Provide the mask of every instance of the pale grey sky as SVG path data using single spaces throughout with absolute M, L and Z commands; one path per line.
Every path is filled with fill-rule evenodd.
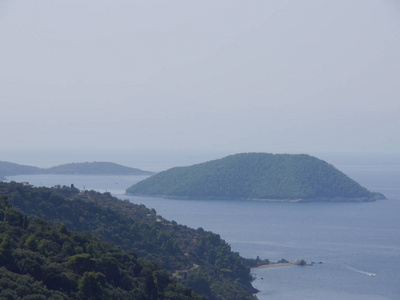
M 13 161 L 22 162 L 25 155 L 50 151 L 55 154 L 71 151 L 88 154 L 84 159 L 91 160 L 90 153 L 124 153 L 168 151 L 221 153 L 250 152 L 312 153 L 319 152 L 400 152 L 400 0 L 343 0 L 333 1 L 317 0 L 235 1 L 176 1 L 32 0 L 10 1 L 0 0 L 0 99 L 1 103 L 0 134 L 1 141 L 0 160 L 11 160 L 10 153 L 19 153 Z

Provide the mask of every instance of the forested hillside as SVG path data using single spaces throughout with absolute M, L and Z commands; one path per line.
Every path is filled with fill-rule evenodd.
M 95 236 L 105 241 L 111 242 L 122 247 L 125 251 L 133 251 L 140 257 L 157 263 L 164 269 L 168 270 L 178 282 L 209 299 L 235 299 L 240 300 L 255 299 L 253 295 L 256 291 L 251 285 L 252 278 L 248 267 L 244 265 L 243 260 L 237 253 L 231 251 L 231 247 L 216 234 L 199 229 L 195 230 L 166 220 L 156 214 L 155 210 L 150 210 L 142 205 L 135 205 L 128 202 L 119 200 L 106 193 L 102 194 L 92 191 L 81 193 L 76 189 L 68 187 L 58 188 L 33 188 L 13 182 L 9 183 L 0 183 L 0 195 L 7 195 L 9 202 L 28 215 L 40 217 L 53 221 L 60 225 L 65 224 L 68 230 L 89 231 Z
M 94 237 L 89 233 L 78 233 L 68 230 L 64 225 L 56 226 L 42 219 L 30 217 L 11 207 L 6 196 L 1 196 L 0 201 L 0 299 L 59 299 L 89 299 L 98 300 L 105 299 L 127 299 L 149 300 L 154 299 L 177 300 L 202 299 L 190 290 L 176 283 L 166 271 L 162 270 L 154 263 L 140 259 L 132 252 L 126 252 L 111 243 L 105 243 Z
M 279 199 L 299 201 L 372 201 L 384 196 L 371 192 L 326 162 L 308 155 L 270 154 L 264 153 L 244 153 L 230 156 L 220 159 L 187 167 L 178 167 L 159 173 L 139 182 L 126 190 L 129 194 L 170 197 L 198 198 L 202 199 L 206 198 L 251 199 Z

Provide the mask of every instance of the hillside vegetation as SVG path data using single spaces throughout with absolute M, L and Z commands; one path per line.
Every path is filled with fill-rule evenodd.
M 117 175 L 150 175 L 154 173 L 136 168 L 133 168 L 120 165 L 115 163 L 107 162 L 96 162 L 74 163 L 65 164 L 48 168 L 40 168 L 31 166 L 21 165 L 9 162 L 0 161 L 0 175 L 5 176 L 19 175 L 40 174 L 76 174 L 99 175 L 111 175 L 109 174 Z
M 108 193 L 100 193 L 92 191 L 81 193 L 77 189 L 68 187 L 56 188 L 35 188 L 12 182 L 10 183 L 0 183 L 0 195 L 6 195 L 10 203 L 23 212 L 31 216 L 35 216 L 50 220 L 60 225 L 65 224 L 67 229 L 82 232 L 90 232 L 99 239 L 118 245 L 125 251 L 133 251 L 140 258 L 148 260 L 167 270 L 180 283 L 208 299 L 244 300 L 256 299 L 253 295 L 256 291 L 251 284 L 252 278 L 250 271 L 238 253 L 232 252 L 230 246 L 216 234 L 207 232 L 200 228 L 196 230 L 168 221 L 156 214 L 155 210 L 148 209 L 143 205 L 136 205 L 113 197 Z
M 176 300 L 203 299 L 190 290 L 176 283 L 166 271 L 162 270 L 154 263 L 140 259 L 133 253 L 124 251 L 112 244 L 103 242 L 88 233 L 79 233 L 68 230 L 64 225 L 56 226 L 40 218 L 32 218 L 11 207 L 6 197 L 2 196 L 0 200 L 0 299 L 51 299 L 55 300 L 68 299 L 91 299 L 95 300 L 108 299 L 127 299 L 150 300 L 161 299 Z
M 383 197 L 383 195 L 372 193 L 326 162 L 308 155 L 271 154 L 263 153 L 243 153 L 187 167 L 177 167 L 159 173 L 139 182 L 126 190 L 128 194 L 170 197 L 177 197 L 207 199 L 211 198 L 248 199 L 270 199 L 302 201 L 372 201 Z

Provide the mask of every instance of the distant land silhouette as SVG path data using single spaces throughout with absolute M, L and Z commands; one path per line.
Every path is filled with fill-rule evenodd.
M 310 155 L 302 154 L 295 154 L 242 153 L 211 161 L 186 167 L 177 167 L 159 173 L 141 181 L 127 189 L 127 194 L 192 199 L 251 199 L 256 200 L 306 202 L 315 201 L 373 201 L 386 198 L 381 194 L 371 192 L 326 162 Z
M 0 176 L 24 175 L 35 174 L 76 174 L 99 175 L 109 175 L 113 174 L 118 175 L 150 175 L 154 173 L 136 168 L 133 168 L 109 162 L 94 162 L 74 163 L 70 163 L 52 167 L 50 168 L 40 168 L 32 166 L 20 165 L 15 163 L 0 161 Z

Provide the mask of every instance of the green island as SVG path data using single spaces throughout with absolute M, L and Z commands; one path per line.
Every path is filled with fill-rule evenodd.
M 95 175 L 152 175 L 154 172 L 145 171 L 137 168 L 133 168 L 110 162 L 94 162 L 74 163 L 70 163 L 52 167 L 50 168 L 41 168 L 8 162 L 0 161 L 0 175 L 3 176 L 19 175 L 42 174 L 72 174 Z
M 137 183 L 126 190 L 128 194 L 134 195 L 192 199 L 248 199 L 270 201 L 287 201 L 300 202 L 323 201 L 373 201 L 385 198 L 382 194 L 371 192 L 326 162 L 310 155 L 302 154 L 296 154 L 242 153 L 211 161 L 186 167 L 176 167 L 154 175 Z
M 0 184 L 0 299 L 131 299 L 146 300 L 155 299 L 176 300 L 199 299 L 222 300 L 247 300 L 257 299 L 254 295 L 257 291 L 251 284 L 253 279 L 248 262 L 230 249 L 229 245 L 216 234 L 205 231 L 201 228 L 192 229 L 172 221 L 168 221 L 143 205 L 137 205 L 113 197 L 108 193 L 100 193 L 93 191 L 80 191 L 72 186 L 50 188 L 29 186 L 14 182 Z

